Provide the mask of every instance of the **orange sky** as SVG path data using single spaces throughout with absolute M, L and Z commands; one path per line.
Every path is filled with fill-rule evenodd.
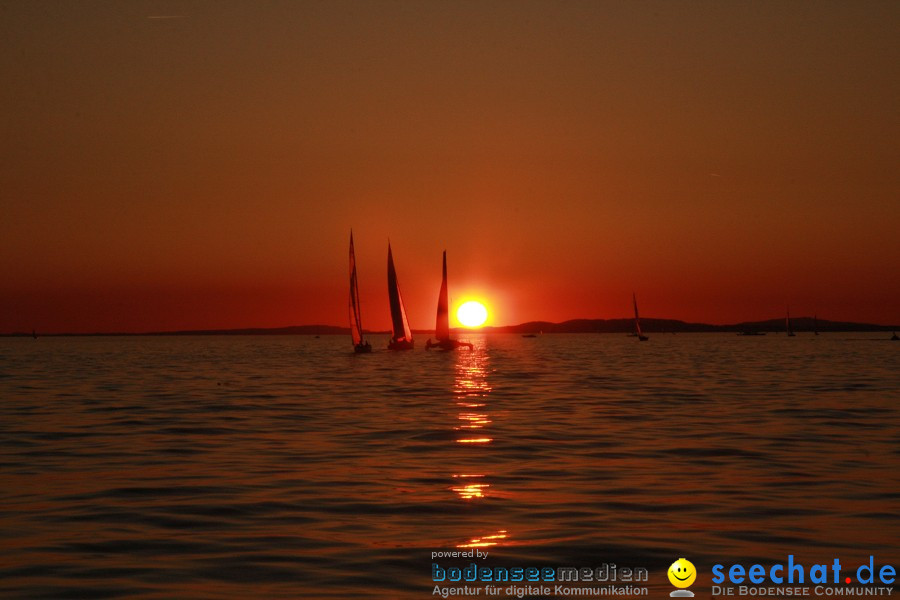
M 718 323 L 779 317 L 789 301 L 794 315 L 900 324 L 900 110 L 900 4 L 893 2 L 349 2 L 151 2 L 0 4 L 0 208 L 0 331 L 129 331 L 347 323 L 347 248 L 350 226 L 355 231 L 364 327 L 387 329 L 386 248 L 390 237 L 413 328 L 433 327 L 442 250 L 447 249 L 452 299 L 475 293 L 489 300 L 495 323 L 628 316 L 631 291 L 636 290 L 643 315 Z

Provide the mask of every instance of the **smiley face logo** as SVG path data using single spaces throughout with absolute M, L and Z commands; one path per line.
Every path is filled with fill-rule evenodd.
M 677 588 L 688 588 L 696 579 L 697 572 L 693 564 L 684 558 L 678 558 L 670 567 L 667 572 L 668 578 L 672 585 Z

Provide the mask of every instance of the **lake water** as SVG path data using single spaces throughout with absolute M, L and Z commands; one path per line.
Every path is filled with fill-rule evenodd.
M 684 555 L 700 570 L 694 590 L 709 598 L 711 565 L 785 562 L 788 554 L 805 561 L 858 565 L 868 560 L 900 566 L 900 346 L 885 333 L 746 337 L 722 334 L 653 335 L 647 344 L 622 335 L 463 335 L 476 346 L 470 351 L 353 354 L 345 337 L 161 337 L 0 339 L 0 597 L 38 598 L 431 598 L 433 565 L 466 566 L 469 559 L 431 559 L 434 550 L 488 550 L 485 566 L 593 567 L 606 563 L 649 569 L 650 597 L 668 597 L 667 565 Z M 373 347 L 384 348 L 385 336 L 372 336 Z

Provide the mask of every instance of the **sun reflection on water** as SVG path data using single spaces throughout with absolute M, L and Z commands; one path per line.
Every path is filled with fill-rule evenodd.
M 471 432 L 471 437 L 467 436 L 458 438 L 457 443 L 474 444 L 487 444 L 493 441 L 491 437 L 483 435 L 476 435 L 477 430 L 482 429 L 492 423 L 488 413 L 486 400 L 492 389 L 487 379 L 488 367 L 488 359 L 483 347 L 481 344 L 468 353 L 460 351 L 457 355 L 456 370 L 453 392 L 455 403 L 460 409 L 457 417 L 460 422 L 454 429 L 458 431 Z
M 459 484 L 450 489 L 456 493 L 463 499 L 468 500 L 474 498 L 483 498 L 487 489 L 491 485 L 483 482 L 478 482 L 460 481 Z M 474 479 L 479 479 L 484 478 L 484 474 L 459 474 L 452 477 L 465 480 Z
M 456 356 L 455 371 L 452 401 L 455 406 L 456 422 L 453 428 L 457 433 L 455 443 L 470 448 L 470 450 L 460 450 L 460 456 L 465 462 L 459 466 L 459 472 L 452 475 L 454 482 L 449 488 L 459 499 L 468 503 L 485 501 L 495 490 L 489 480 L 489 475 L 477 467 L 495 439 L 488 431 L 494 423 L 491 412 L 489 399 L 492 389 L 488 379 L 491 372 L 488 354 L 483 341 L 470 352 L 459 351 Z M 495 533 L 477 536 L 456 544 L 458 548 L 470 548 L 495 546 L 503 542 L 508 536 L 507 529 L 498 529 Z
M 471 538 L 468 542 L 456 545 L 459 548 L 476 548 L 496 546 L 501 543 L 509 537 L 507 530 L 502 529 L 491 535 Z

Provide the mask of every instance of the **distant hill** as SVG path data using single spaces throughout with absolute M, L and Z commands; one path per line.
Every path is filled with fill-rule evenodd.
M 484 327 L 483 331 L 503 333 L 515 333 L 524 334 L 541 332 L 546 333 L 631 333 L 634 329 L 633 319 L 576 319 L 557 323 L 542 321 L 529 322 L 517 325 L 497 327 Z M 760 332 L 783 332 L 785 328 L 784 318 L 760 321 L 721 325 L 685 322 L 681 320 L 641 318 L 641 329 L 647 333 L 735 332 L 755 331 Z M 898 327 L 863 323 L 827 321 L 820 319 L 816 323 L 819 332 L 890 331 Z M 791 318 L 792 327 L 795 332 L 813 332 L 814 319 L 810 317 Z
M 536 333 L 629 333 L 633 331 L 633 319 L 577 319 L 556 323 L 544 321 L 534 321 L 515 325 L 481 328 L 482 332 L 523 334 Z M 141 333 L 43 334 L 38 335 L 87 336 L 145 335 L 158 336 L 213 335 L 349 335 L 349 328 L 329 325 L 305 325 L 274 328 L 252 328 L 209 330 L 187 330 Z M 743 332 L 783 332 L 785 328 L 784 318 L 722 325 L 686 322 L 672 319 L 641 318 L 642 330 L 647 333 Z M 892 326 L 863 323 L 830 321 L 819 319 L 816 324 L 819 332 L 868 332 L 900 330 L 900 326 Z M 792 325 L 795 332 L 813 332 L 814 319 L 810 317 L 792 318 Z M 0 334 L 4 337 L 31 337 L 31 333 L 17 332 L 9 334 Z M 433 330 L 414 330 L 418 335 L 433 335 Z M 369 334 L 386 334 L 388 331 L 365 331 Z M 467 332 L 465 328 L 455 328 L 455 332 Z

